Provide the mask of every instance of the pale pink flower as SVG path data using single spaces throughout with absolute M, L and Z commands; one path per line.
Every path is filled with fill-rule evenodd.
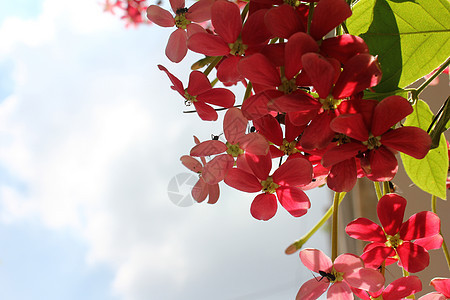
M 339 255 L 333 263 L 330 258 L 321 251 L 317 249 L 305 249 L 300 252 L 300 258 L 305 266 L 310 270 L 319 274 L 322 278 L 314 278 L 304 283 L 298 292 L 295 300 L 313 300 L 319 298 L 324 292 L 328 290 L 327 295 L 327 299 L 342 300 L 350 300 L 354 299 L 353 293 L 351 288 L 355 288 L 370 292 L 378 292 L 383 286 L 385 281 L 383 275 L 375 269 L 365 268 L 363 260 L 359 257 L 353 254 L 347 253 Z
M 431 285 L 435 288 L 436 292 L 432 292 L 425 295 L 419 298 L 418 300 L 443 300 L 450 299 L 450 278 L 435 278 L 431 280 L 430 285 Z

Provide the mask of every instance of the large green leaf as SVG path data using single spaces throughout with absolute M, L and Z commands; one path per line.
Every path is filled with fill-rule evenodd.
M 419 160 L 405 154 L 401 153 L 401 157 L 406 171 L 411 180 L 420 188 L 426 192 L 446 200 L 446 181 L 448 172 L 449 162 L 446 140 L 443 133 L 438 147 L 429 151 L 425 158 Z M 433 118 L 433 114 L 428 105 L 420 99 L 416 105 L 415 105 L 413 113 L 407 117 L 404 125 L 420 127 L 426 131 Z
M 445 61 L 450 55 L 450 2 L 446 0 L 361 0 L 353 7 L 353 14 L 347 21 L 347 26 L 351 34 L 361 36 L 368 44 L 371 54 L 377 55 L 383 72 L 382 82 L 374 89 L 378 92 L 390 92 L 407 86 L 432 71 Z

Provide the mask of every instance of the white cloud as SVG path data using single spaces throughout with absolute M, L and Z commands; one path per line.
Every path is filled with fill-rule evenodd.
M 187 153 L 193 144 L 192 135 L 196 134 L 203 139 L 220 132 L 220 123 L 206 125 L 195 115 L 181 115 L 183 100 L 169 88 L 170 83 L 164 74 L 156 69 L 156 64 L 162 62 L 186 83 L 188 62 L 177 66 L 169 64 L 163 56 L 164 46 L 159 41 L 166 42 L 169 31 L 157 27 L 125 30 L 123 24 L 101 14 L 101 8 L 92 0 L 75 1 L 71 7 L 62 1 L 46 0 L 41 17 L 31 21 L 7 19 L 0 28 L 0 39 L 6 46 L 0 54 L 0 59 L 12 59 L 14 66 L 14 94 L 0 103 L 0 163 L 14 180 L 21 183 L 22 188 L 0 183 L 1 221 L 6 222 L 20 222 L 28 218 L 39 219 L 50 229 L 71 228 L 87 241 L 89 249 L 85 259 L 90 265 L 107 264 L 116 275 L 112 287 L 122 299 L 235 299 L 258 291 L 271 289 L 288 290 L 288 295 L 295 295 L 300 263 L 297 257 L 285 257 L 282 252 L 284 247 L 313 225 L 310 215 L 300 220 L 291 219 L 282 208 L 270 223 L 257 222 L 248 214 L 252 196 L 224 189 L 222 197 L 216 205 L 198 205 L 188 208 L 175 207 L 167 198 L 167 184 L 174 175 L 187 171 L 179 162 L 179 156 Z M 253 296 L 259 299 L 279 299 L 279 293 L 273 291 L 273 296 Z M 315 211 L 321 211 L 322 202 L 313 200 Z M 9 34 L 9 28 L 16 28 L 15 34 Z

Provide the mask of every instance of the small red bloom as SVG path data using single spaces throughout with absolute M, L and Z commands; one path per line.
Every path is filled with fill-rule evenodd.
M 209 104 L 211 104 L 227 108 L 232 107 L 235 101 L 235 96 L 230 90 L 223 88 L 212 88 L 208 78 L 201 71 L 193 71 L 190 75 L 188 87 L 184 89 L 182 82 L 167 70 L 164 66 L 158 65 L 158 68 L 167 74 L 173 85 L 171 88 L 177 91 L 186 99 L 184 104 L 189 105 L 193 104 L 200 118 L 207 121 L 216 121 L 218 116 L 216 111 Z
M 430 285 L 431 285 L 435 288 L 436 292 L 432 292 L 425 295 L 419 298 L 418 300 L 443 300 L 450 299 L 450 279 L 448 278 L 435 278 L 431 280 Z
M 377 206 L 377 213 L 382 227 L 370 220 L 365 218 L 359 218 L 349 223 L 346 228 L 347 234 L 353 238 L 372 242 L 366 249 L 362 256 L 366 264 L 376 268 L 380 266 L 387 257 L 397 255 L 396 258 L 400 260 L 402 266 L 406 271 L 414 273 L 425 269 L 429 263 L 429 255 L 427 249 L 415 242 L 415 240 L 425 238 L 435 238 L 439 239 L 440 225 L 440 220 L 438 216 L 432 212 L 428 211 L 424 211 L 417 213 L 412 216 L 404 223 L 403 218 L 406 205 L 406 199 L 396 194 L 387 194 L 380 199 Z
M 420 280 L 417 276 L 405 276 L 407 277 L 402 277 L 393 281 L 385 288 L 377 292 L 368 292 L 357 289 L 352 289 L 355 294 L 360 298 L 364 300 L 380 299 L 387 300 L 397 300 L 404 299 L 409 296 L 421 291 L 422 289 L 422 284 Z

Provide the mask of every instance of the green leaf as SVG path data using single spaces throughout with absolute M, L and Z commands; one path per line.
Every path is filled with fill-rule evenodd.
M 443 199 L 446 199 L 446 182 L 449 164 L 449 160 L 446 141 L 443 133 L 438 147 L 429 151 L 425 158 L 419 160 L 405 154 L 401 153 L 401 156 L 406 172 L 415 185 L 416 185 L 424 191 Z M 433 118 L 433 114 L 428 105 L 420 99 L 414 107 L 414 112 L 407 117 L 404 125 L 409 126 L 415 126 L 426 130 L 431 123 Z
M 351 34 L 361 36 L 367 44 L 372 55 L 377 55 L 383 72 L 382 81 L 374 89 L 378 92 L 390 92 L 407 86 L 432 71 L 445 61 L 450 55 L 450 2 L 446 0 L 360 0 L 353 8 L 353 14 L 347 21 L 347 28 Z
M 381 92 L 383 93 L 374 92 L 367 90 L 364 91 L 364 94 L 363 99 L 372 99 L 380 101 L 387 97 L 395 95 L 401 96 L 405 98 L 408 98 L 408 91 L 401 89 L 397 89 L 399 90 L 396 90 L 388 92 Z

